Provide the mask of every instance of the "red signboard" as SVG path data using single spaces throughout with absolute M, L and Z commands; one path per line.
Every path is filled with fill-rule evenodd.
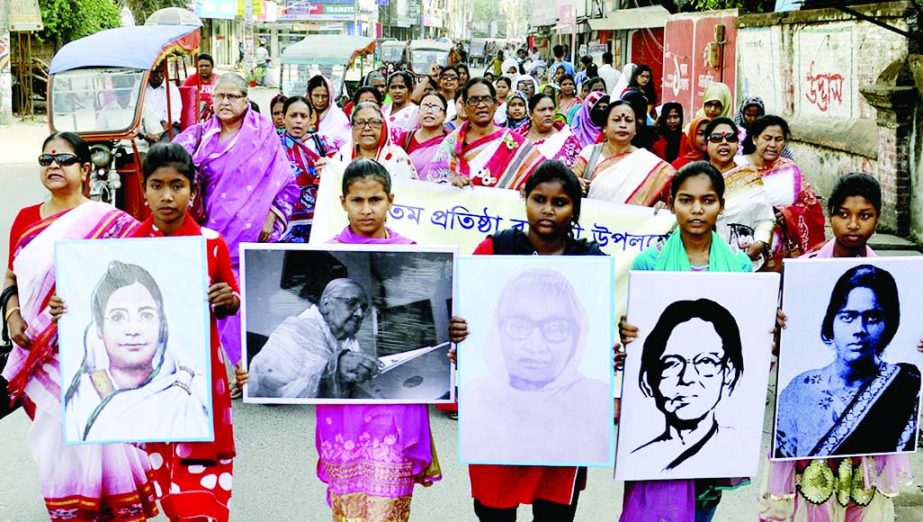
M 723 13 L 719 15 L 682 15 L 673 17 L 666 22 L 663 52 L 662 95 L 658 103 L 677 101 L 683 105 L 686 123 L 690 120 L 695 111 L 702 107 L 702 98 L 706 87 L 713 82 L 723 82 L 731 89 L 733 102 L 732 111 L 736 111 L 736 39 L 737 33 L 734 24 L 735 17 Z M 722 66 L 713 67 L 707 63 L 707 52 L 709 43 L 715 42 L 715 27 L 722 23 L 725 28 L 725 41 L 723 47 Z M 721 55 L 719 46 L 716 54 Z

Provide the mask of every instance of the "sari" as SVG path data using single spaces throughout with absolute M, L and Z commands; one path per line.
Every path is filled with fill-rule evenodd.
M 315 407 L 317 416 L 315 439 L 318 454 L 317 477 L 327 485 L 327 501 L 333 512 L 333 520 L 337 522 L 405 522 L 409 520 L 413 489 L 416 484 L 430 485 L 441 478 L 441 472 L 431 434 L 427 406 L 419 404 L 403 405 L 374 405 L 360 404 L 332 405 L 320 404 Z M 348 224 L 343 231 L 333 238 L 332 242 L 346 244 L 413 244 L 414 242 L 387 228 L 387 238 L 370 238 L 355 234 Z
M 591 181 L 587 197 L 593 199 L 599 199 L 612 202 L 648 206 L 652 206 L 658 201 L 666 201 L 671 181 L 675 172 L 671 166 L 644 148 L 604 159 L 600 151 L 593 167 L 587 164 L 593 160 L 594 149 L 605 147 L 605 144 L 596 144 L 584 148 L 571 168 L 575 174 Z M 592 171 L 586 172 L 589 167 Z
M 214 442 L 174 443 L 149 443 L 144 445 L 151 464 L 149 475 L 159 492 L 161 506 L 167 517 L 184 519 L 204 515 L 219 521 L 227 521 L 229 516 L 229 505 L 232 494 L 233 458 L 237 455 L 234 440 L 228 378 L 222 354 L 216 316 L 210 310 L 210 348 L 211 374 L 207 379 L 211 388 Z M 230 255 L 227 245 L 217 232 L 199 226 L 188 213 L 184 222 L 171 236 L 203 236 L 206 240 L 209 284 L 226 283 L 239 295 L 239 290 L 231 265 Z M 147 218 L 137 232 L 135 237 L 165 237 L 154 224 L 152 218 Z M 216 478 L 215 483 L 203 479 L 210 476 Z
M 235 277 L 239 277 L 239 244 L 245 242 L 257 242 L 267 216 L 271 212 L 277 217 L 269 241 L 274 243 L 282 237 L 299 194 L 291 166 L 270 118 L 248 109 L 238 133 L 220 143 L 221 122 L 216 116 L 206 122 L 188 128 L 174 139 L 191 154 L 198 173 L 198 182 L 202 192 L 199 197 L 204 198 L 207 226 L 223 236 L 229 248 Z M 222 345 L 234 365 L 240 358 L 240 314 L 219 321 Z
M 418 179 L 423 180 L 428 180 L 434 157 L 439 147 L 445 139 L 448 133 L 444 133 L 421 142 L 417 141 L 416 136 L 416 131 L 407 134 L 404 140 L 404 149 L 407 153 L 410 160 L 417 172 Z
M 603 129 L 593 123 L 591 117 L 591 112 L 593 108 L 606 93 L 596 91 L 589 94 L 574 116 L 571 125 L 581 145 L 585 147 L 595 143 L 599 137 Z
M 775 263 L 780 263 L 783 257 L 797 257 L 803 253 L 815 250 L 825 243 L 825 219 L 821 203 L 795 162 L 781 157 L 772 163 L 759 168 L 751 164 L 741 166 L 725 174 L 726 178 L 756 174 L 760 176 L 748 176 L 752 179 L 761 181 L 776 212 L 776 223 L 771 243 L 771 253 Z
M 580 97 L 576 95 L 565 100 L 563 96 L 559 96 L 558 101 L 558 111 L 564 115 L 568 115 L 571 109 L 583 103 Z M 570 123 L 569 119 L 567 123 Z
M 572 167 L 582 149 L 581 144 L 570 128 L 565 123 L 558 121 L 554 121 L 554 127 L 556 131 L 550 138 L 532 141 L 532 145 L 540 152 L 545 159 L 562 161 L 567 167 Z M 528 134 L 532 126 L 532 122 L 530 121 L 517 131 L 528 140 Z
M 721 498 L 721 491 L 738 487 L 747 483 L 746 479 L 697 479 L 642 481 L 626 481 L 622 513 L 619 522 L 648 522 L 658 520 L 666 520 L 670 522 L 700 522 L 710 520 Z M 633 261 L 632 270 L 680 271 L 693 271 L 681 237 L 681 232 L 677 228 L 667 240 L 644 251 Z M 750 260 L 743 252 L 735 252 L 714 233 L 712 235 L 707 272 L 750 272 L 752 268 Z
M 383 166 L 393 178 L 418 179 L 418 174 L 404 149 L 393 144 L 391 140 L 387 122 L 384 121 L 380 134 L 375 160 Z M 340 149 L 337 153 L 331 156 L 331 162 L 328 168 L 338 170 L 342 173 L 350 162 L 358 157 L 358 145 L 353 144 L 352 137 Z
M 429 176 L 430 181 L 447 182 L 454 176 L 466 176 L 475 185 L 519 190 L 544 158 L 538 151 L 519 134 L 507 128 L 498 128 L 491 134 L 479 138 L 471 143 L 467 143 L 467 134 L 472 124 L 466 121 L 462 126 L 447 136 L 435 154 Z
M 324 81 L 328 94 L 329 105 L 324 111 L 317 115 L 317 122 L 316 132 L 322 136 L 334 146 L 335 150 L 351 139 L 351 124 L 348 115 L 344 113 L 342 109 L 336 105 L 336 95 L 332 84 L 328 78 L 324 77 Z
M 769 463 L 762 492 L 760 520 L 766 522 L 874 522 L 894 520 L 893 497 L 898 495 L 902 486 L 910 485 L 913 481 L 909 457 L 905 454 L 884 455 L 806 460 L 773 461 Z M 810 258 L 834 258 L 835 239 L 828 242 L 815 252 L 806 256 Z M 865 257 L 876 257 L 875 252 L 866 245 Z M 835 477 L 832 481 L 812 480 L 823 475 Z M 831 475 L 824 469 L 829 468 Z
M 319 176 L 314 164 L 323 157 L 329 156 L 336 151 L 323 137 L 317 134 L 313 134 L 302 139 L 295 138 L 286 132 L 281 135 L 281 144 L 292 166 L 294 179 L 298 187 L 299 195 L 293 207 L 287 228 L 279 242 L 300 243 L 305 243 L 309 241 L 311 228 L 319 183 Z M 318 145 L 323 149 L 318 151 Z
M 57 326 L 52 320 L 47 304 L 55 291 L 54 243 L 58 240 L 75 239 L 103 239 L 131 237 L 139 225 L 132 217 L 106 204 L 91 201 L 30 224 L 14 241 L 12 270 L 16 274 L 21 314 L 28 327 L 26 334 L 34 341 L 29 351 L 14 345 L 3 372 L 12 399 L 22 401 L 33 422 L 28 434 L 28 443 L 38 467 L 41 489 L 52 522 L 71 520 L 95 521 L 100 519 L 132 522 L 145 520 L 157 514 L 154 488 L 145 476 L 150 466 L 144 452 L 129 444 L 65 445 L 63 441 L 64 424 L 61 397 Z
M 414 131 L 419 127 L 418 118 L 419 110 L 419 106 L 409 101 L 403 108 L 396 112 L 392 113 L 392 104 L 386 104 L 382 106 L 382 113 L 388 124 L 391 134 L 391 141 L 398 144 L 401 140 L 401 137 Z
M 775 224 L 775 214 L 759 173 L 734 169 L 725 174 L 725 207 L 716 224 L 716 230 L 719 236 L 736 251 L 743 250 L 743 245 L 761 240 L 766 245 L 771 245 L 772 235 Z M 762 256 L 754 260 L 754 270 L 760 269 L 764 261 Z

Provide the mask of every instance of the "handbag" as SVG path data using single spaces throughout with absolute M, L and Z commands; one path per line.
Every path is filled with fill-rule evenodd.
M 16 285 L 11 285 L 3 290 L 0 294 L 0 313 L 3 317 L 2 330 L 0 334 L 0 369 L 5 367 L 8 359 L 13 347 L 13 343 L 9 335 L 8 323 L 6 319 L 7 305 L 10 298 L 18 293 L 18 289 Z M 20 407 L 21 403 L 17 400 L 15 404 L 11 404 L 11 400 L 6 379 L 0 376 L 0 419 L 8 415 Z

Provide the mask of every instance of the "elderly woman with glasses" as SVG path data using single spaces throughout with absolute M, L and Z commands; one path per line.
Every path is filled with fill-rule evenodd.
M 187 129 L 174 140 L 191 154 L 198 173 L 199 197 L 204 198 L 204 214 L 202 224 L 220 233 L 225 239 L 229 248 L 235 277 L 239 277 L 238 245 L 243 242 L 277 242 L 286 230 L 293 206 L 299 197 L 299 189 L 292 174 L 292 169 L 271 119 L 250 109 L 247 82 L 238 75 L 228 72 L 219 78 L 213 90 L 214 115 L 211 119 Z M 219 322 L 223 346 L 234 364 L 240 359 L 240 316 L 236 315 Z
M 544 159 L 541 153 L 527 141 L 525 137 L 511 129 L 497 126 L 493 120 L 497 109 L 496 90 L 492 83 L 482 78 L 474 78 L 467 83 L 462 92 L 462 97 L 467 111 L 467 121 L 446 138 L 435 155 L 428 179 L 439 182 L 451 182 L 457 186 L 476 185 L 519 190 L 532 173 Z
M 369 102 L 364 102 L 356 105 L 353 109 L 351 117 L 352 131 L 351 139 L 332 157 L 329 167 L 335 172 L 343 172 L 348 164 L 358 158 L 372 159 L 383 165 L 392 178 L 418 179 L 417 171 L 404 150 L 392 143 L 386 120 L 379 105 Z

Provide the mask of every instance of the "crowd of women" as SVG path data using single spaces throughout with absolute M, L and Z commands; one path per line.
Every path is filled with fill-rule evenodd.
M 338 236 L 320 241 L 367 244 L 414 243 L 386 226 L 394 178 L 519 190 L 523 195 L 528 230 L 509 229 L 484 240 L 475 255 L 604 255 L 593 241 L 573 239 L 583 198 L 673 210 L 679 225 L 668 239 L 640 255 L 635 269 L 700 271 L 780 269 L 780 259 L 812 253 L 818 257 L 874 256 L 867 245 L 881 212 L 881 189 L 870 175 L 852 174 L 840 177 L 826 205 L 834 238 L 827 243 L 823 207 L 786 146 L 791 134 L 785 119 L 767 114 L 761 99 L 748 98 L 733 115 L 730 90 L 723 83 L 710 85 L 695 116 L 686 123 L 682 105 L 668 102 L 656 109 L 649 68 L 637 68 L 618 96 L 598 77 L 585 78 L 579 83 L 561 67 L 543 84 L 530 75 L 470 78 L 467 66 L 432 67 L 420 80 L 404 72 L 369 77 L 345 111 L 335 104 L 332 83 L 320 75 L 309 79 L 304 96 L 274 98 L 268 118 L 251 109 L 246 81 L 234 74 L 221 75 L 213 89 L 213 117 L 184 131 L 172 143 L 153 146 L 144 163 L 144 193 L 152 215 L 140 224 L 120 210 L 86 199 L 84 189 L 91 167 L 87 144 L 73 133 L 52 134 L 41 147 L 39 178 L 50 194 L 46 202 L 21 209 L 10 232 L 10 255 L 4 288 L 12 289 L 6 317 L 15 346 L 3 371 L 4 407 L 21 406 L 34 421 L 28 436 L 51 520 L 146 520 L 160 509 L 172 520 L 228 520 L 235 452 L 230 394 L 248 380 L 247 372 L 237 369 L 232 387 L 222 370 L 226 356 L 233 365 L 240 360 L 239 277 L 238 245 L 244 242 L 308 242 L 321 179 L 330 172 L 342 177 L 341 203 L 348 223 Z M 203 235 L 209 243 L 209 301 L 212 305 L 215 442 L 134 445 L 120 444 L 70 446 L 63 444 L 56 321 L 68 307 L 54 292 L 53 244 L 55 240 Z M 318 477 L 326 483 L 333 521 L 409 521 L 414 485 L 430 486 L 442 477 L 425 405 L 327 405 L 317 408 Z M 893 519 L 893 498 L 910 477 L 906 455 L 855 457 L 852 475 L 837 482 L 846 493 L 807 501 L 797 484 L 809 466 L 828 467 L 838 474 L 838 461 L 772 463 L 761 488 L 762 521 L 884 521 Z M 587 470 L 575 467 L 472 465 L 469 469 L 474 514 L 482 521 L 514 521 L 519 504 L 531 504 L 534 521 L 573 521 Z M 712 520 L 723 490 L 746 485 L 746 478 L 636 482 L 626 484 L 621 522 L 695 522 Z M 637 328 L 621 320 L 617 360 L 630 355 Z M 469 324 L 457 316 L 450 323 L 449 336 L 456 344 L 466 339 Z M 849 496 L 858 483 L 871 495 Z

